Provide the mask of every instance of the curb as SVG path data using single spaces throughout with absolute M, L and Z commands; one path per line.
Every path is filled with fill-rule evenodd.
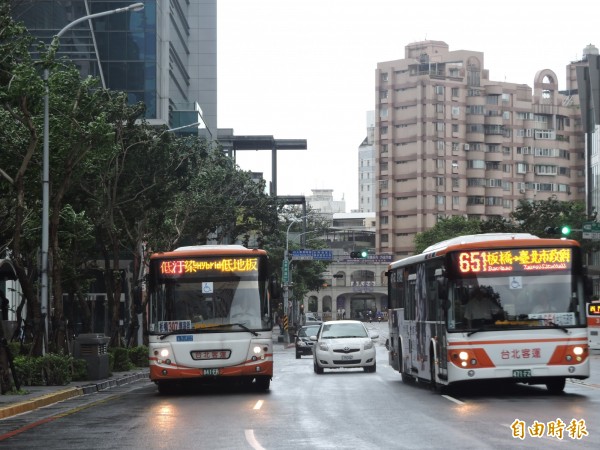
M 0 408 L 0 418 L 5 418 L 26 412 L 52 404 L 61 401 L 78 396 L 83 395 L 83 389 L 78 387 L 74 388 L 70 388 L 41 396 L 30 400 L 17 403 L 6 407 Z
M 82 386 L 68 388 L 20 402 L 4 407 L 0 407 L 0 419 L 2 419 L 43 407 L 78 396 L 86 395 L 109 389 L 118 386 L 125 385 L 138 380 L 149 377 L 149 372 L 141 372 L 114 379 L 104 380 L 96 383 L 92 383 Z

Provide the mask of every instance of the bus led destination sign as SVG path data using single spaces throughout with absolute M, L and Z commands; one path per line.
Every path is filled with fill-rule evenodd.
M 492 273 L 497 272 L 563 270 L 567 270 L 571 268 L 572 260 L 572 253 L 570 248 L 538 248 L 536 249 L 515 249 L 480 251 L 470 251 L 458 252 L 454 255 L 456 264 L 460 273 L 464 274 L 475 273 Z
M 168 276 L 178 276 L 188 274 L 194 274 L 211 271 L 224 272 L 256 272 L 258 269 L 258 258 L 223 258 L 215 260 L 195 260 L 191 259 L 179 260 L 167 260 L 161 261 L 159 270 L 161 275 Z

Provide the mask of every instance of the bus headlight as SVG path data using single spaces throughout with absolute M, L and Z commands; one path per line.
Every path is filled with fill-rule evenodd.
M 579 346 L 577 346 L 573 348 L 573 353 L 577 356 L 579 356 L 583 354 L 584 352 L 583 348 Z
M 260 346 L 256 345 L 253 349 L 253 352 L 258 355 L 259 354 L 260 354 L 262 350 Z
M 463 351 L 462 350 L 459 354 L 459 358 L 464 361 L 466 361 L 467 360 L 469 356 L 467 352 Z
M 169 349 L 165 348 L 158 348 L 160 349 L 156 349 L 154 352 L 155 355 L 158 356 L 163 359 L 168 357 L 169 355 Z

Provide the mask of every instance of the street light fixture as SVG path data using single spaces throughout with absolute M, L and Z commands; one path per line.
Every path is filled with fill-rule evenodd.
M 45 86 L 44 110 L 43 147 L 42 214 L 41 284 L 41 311 L 44 323 L 44 335 L 45 341 L 43 347 L 43 352 L 45 355 L 45 347 L 48 342 L 48 307 L 49 291 L 48 280 L 49 264 L 48 260 L 49 242 L 49 89 L 48 85 L 49 75 L 49 70 L 48 61 L 43 73 L 43 78 Z M 68 30 L 81 22 L 113 14 L 131 11 L 136 12 L 144 9 L 144 3 L 138 2 L 128 6 L 84 16 L 73 21 L 60 30 L 53 38 L 48 48 L 50 57 L 58 45 L 60 37 Z

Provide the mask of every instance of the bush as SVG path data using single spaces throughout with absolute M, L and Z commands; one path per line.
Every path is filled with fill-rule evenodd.
M 41 357 L 30 357 L 19 355 L 14 358 L 14 364 L 17 377 L 21 385 L 28 386 L 36 386 L 45 385 L 41 363 Z
M 72 379 L 72 357 L 52 353 L 48 353 L 42 357 L 42 367 L 45 375 L 46 385 L 58 386 L 70 383 Z
M 37 386 L 50 385 L 59 386 L 68 384 L 72 379 L 72 357 L 56 354 L 49 353 L 41 357 L 32 357 L 21 355 L 15 357 L 14 362 L 15 370 L 20 384 L 26 386 Z
M 113 348 L 108 351 L 113 354 L 114 357 L 113 370 L 117 372 L 129 371 L 134 367 L 129 358 L 129 353 L 127 349 L 118 347 L 117 348 Z
M 129 358 L 133 365 L 137 367 L 149 367 L 148 354 L 148 347 L 144 345 L 133 347 L 128 349 L 129 354 Z
M 73 381 L 83 381 L 87 380 L 87 361 L 83 359 L 72 359 L 72 372 L 73 376 L 72 377 Z

